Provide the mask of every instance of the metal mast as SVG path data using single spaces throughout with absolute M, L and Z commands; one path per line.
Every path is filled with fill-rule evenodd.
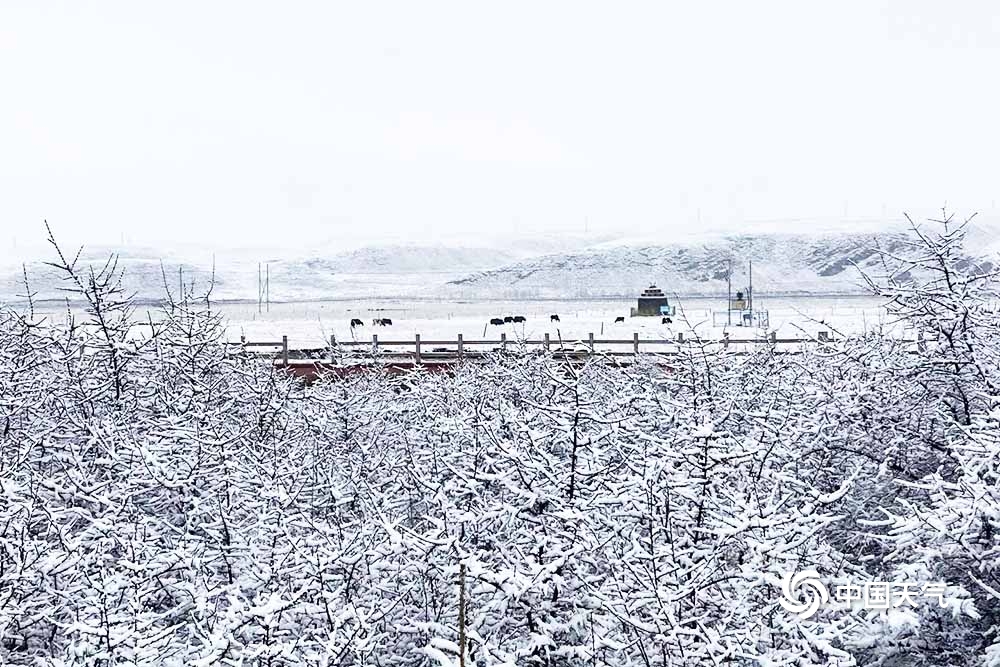
M 731 325 L 732 297 L 731 285 L 732 261 L 730 258 L 727 262 L 727 325 Z

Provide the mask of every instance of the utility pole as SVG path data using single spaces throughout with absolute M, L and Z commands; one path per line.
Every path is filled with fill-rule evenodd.
M 260 314 L 262 311 L 262 300 L 263 296 L 262 283 L 262 266 L 260 262 L 258 264 L 258 313 Z
M 266 308 L 266 312 L 270 313 L 269 312 L 269 262 L 265 266 L 266 273 L 265 282 L 265 290 Z
M 748 304 L 750 312 L 751 320 L 751 324 L 753 321 L 753 297 L 752 274 L 752 258 L 749 262 L 749 275 L 748 298 Z
M 731 325 L 731 311 L 732 302 L 731 293 L 732 261 L 730 258 L 727 262 L 727 325 Z

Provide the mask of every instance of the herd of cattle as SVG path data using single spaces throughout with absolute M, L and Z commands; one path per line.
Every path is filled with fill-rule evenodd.
M 506 316 L 502 318 L 491 318 L 489 323 L 492 325 L 502 325 L 508 323 L 524 323 L 527 321 L 525 317 L 520 315 L 515 316 Z M 558 316 L 554 316 L 558 322 Z
M 511 323 L 524 323 L 528 320 L 520 314 L 515 316 L 506 316 L 502 318 L 490 318 L 489 325 L 500 326 Z M 372 320 L 373 326 L 390 326 L 393 324 L 391 319 L 387 318 L 377 318 Z M 358 326 L 364 326 L 362 319 L 352 318 L 350 324 L 352 329 Z M 552 314 L 550 317 L 550 322 L 560 322 L 559 314 Z M 617 316 L 614 323 L 625 323 L 625 317 L 623 316 Z M 661 323 L 664 324 L 671 324 L 672 320 L 668 317 L 663 317 Z
M 375 326 L 390 326 L 393 324 L 391 319 L 387 318 L 377 318 L 372 320 L 372 324 Z M 352 329 L 357 326 L 365 326 L 362 320 L 356 318 L 352 318 L 350 324 Z

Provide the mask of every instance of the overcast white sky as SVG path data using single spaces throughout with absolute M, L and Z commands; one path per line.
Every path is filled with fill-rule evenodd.
M 859 218 L 950 205 L 989 213 L 998 198 L 1000 13 L 994 2 L 881 1 L 801 2 L 372 2 L 47 2 L 4 0 L 0 13 L 0 248 L 41 239 L 44 217 L 71 240 L 157 242 L 265 244 L 280 235 L 302 243 L 369 236 L 404 239 L 507 226 L 519 232 L 577 229 L 665 232 L 703 226 L 737 226 L 771 220 Z

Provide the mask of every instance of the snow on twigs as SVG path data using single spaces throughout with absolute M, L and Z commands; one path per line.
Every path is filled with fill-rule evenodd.
M 929 343 L 916 351 L 887 336 L 841 341 L 829 350 L 775 356 L 765 347 L 741 358 L 693 345 L 665 368 L 644 357 L 627 368 L 597 358 L 581 367 L 539 357 L 462 366 L 452 375 L 415 373 L 402 379 L 378 371 L 306 385 L 222 344 L 224 323 L 205 303 L 180 298 L 147 337 L 126 344 L 128 303 L 109 296 L 114 276 L 88 284 L 95 326 L 44 325 L 0 310 L 0 664 L 93 665 L 717 665 L 982 664 L 997 657 L 1000 530 L 997 317 L 989 281 L 968 278 L 975 268 L 951 262 L 955 231 L 921 232 L 915 253 L 939 281 L 920 285 L 899 278 L 879 287 Z M 880 611 L 831 602 L 806 618 L 780 605 L 785 575 L 809 570 L 831 594 L 850 580 L 947 585 L 938 598 Z

